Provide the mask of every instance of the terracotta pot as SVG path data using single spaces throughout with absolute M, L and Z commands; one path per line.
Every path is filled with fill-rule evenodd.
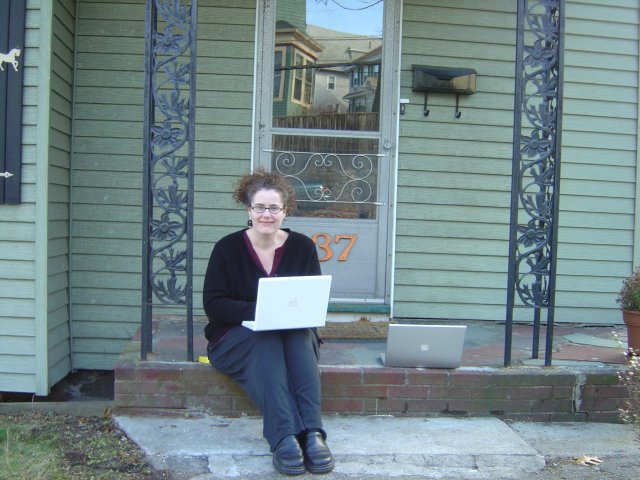
M 628 348 L 635 350 L 636 352 L 640 352 L 640 311 L 622 310 L 623 315 L 623 319 L 627 327 L 628 339 Z

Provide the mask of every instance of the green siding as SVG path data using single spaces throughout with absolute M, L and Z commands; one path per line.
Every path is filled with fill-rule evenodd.
M 235 2 L 226 2 L 226 7 L 218 2 L 207 2 L 199 7 L 198 43 L 198 77 L 196 143 L 197 158 L 196 163 L 195 192 L 196 206 L 194 214 L 194 306 L 196 314 L 202 315 L 201 289 L 207 262 L 215 240 L 232 231 L 242 227 L 246 221 L 246 214 L 233 203 L 231 195 L 238 177 L 249 170 L 251 153 L 253 98 L 256 4 L 251 0 L 243 0 Z M 201 48 L 201 40 L 215 42 L 215 48 Z M 230 33 L 230 22 L 234 26 Z
M 0 391 L 22 391 L 46 395 L 51 387 L 71 370 L 69 335 L 68 286 L 67 276 L 69 268 L 69 173 L 70 169 L 73 60 L 73 14 L 75 7 L 74 0 L 60 0 L 50 4 L 32 0 L 27 2 L 27 26 L 24 64 L 25 84 L 23 94 L 24 111 L 23 120 L 23 204 L 2 206 L 3 218 L 11 228 L 1 228 L 0 247 L 6 253 L 0 254 L 0 278 L 2 307 L 0 313 Z
M 401 120 L 398 190 L 395 296 L 395 317 L 411 317 L 503 320 L 505 315 L 510 183 L 516 3 L 506 0 L 487 3 L 469 1 L 405 0 L 403 13 L 402 96 L 412 100 Z M 562 164 L 556 322 L 620 323 L 615 298 L 621 279 L 632 270 L 637 152 L 638 80 L 638 4 L 630 0 L 613 0 L 603 5 L 594 1 L 567 1 Z M 413 63 L 475 68 L 478 72 L 476 95 L 460 98 L 461 120 L 453 119 L 454 96 L 429 94 L 430 117 L 422 117 L 423 95 L 411 92 L 411 67 Z M 516 310 L 517 319 L 531 320 L 531 311 Z
M 141 294 L 142 146 L 144 38 L 144 0 L 111 2 L 81 0 L 78 16 L 76 74 L 73 132 L 74 155 L 72 179 L 72 265 L 71 288 L 74 368 L 113 368 L 119 354 L 139 327 Z M 194 287 L 194 307 L 200 308 L 202 275 L 214 240 L 243 224 L 244 216 L 236 207 L 234 216 L 227 213 L 232 208 L 231 191 L 238 176 L 248 170 L 251 150 L 255 21 L 255 1 L 199 2 L 196 158 L 194 241 L 195 270 Z M 156 307 L 155 313 L 164 313 L 168 310 Z
M 144 36 L 145 0 L 114 2 L 81 0 L 78 9 L 76 41 L 77 46 L 74 100 L 73 139 L 74 153 L 71 178 L 71 253 L 72 263 L 71 286 L 71 307 L 74 368 L 113 369 L 118 354 L 138 328 L 140 315 L 140 282 L 126 281 L 126 289 L 122 284 L 123 272 L 114 265 L 122 265 L 129 275 L 140 278 L 142 198 L 142 132 L 144 77 Z M 111 310 L 117 313 L 117 318 L 112 318 Z M 106 324 L 113 328 L 102 328 Z
M 508 233 L 513 94 L 513 66 L 515 38 L 515 2 L 507 1 L 484 3 L 473 2 L 415 1 L 404 1 L 402 50 L 401 97 L 412 99 L 401 121 L 399 142 L 394 315 L 398 317 L 481 319 L 500 319 L 504 314 Z M 475 68 L 478 72 L 477 94 L 460 98 L 461 120 L 454 119 L 455 96 L 429 94 L 430 117 L 423 117 L 423 95 L 411 91 L 411 64 Z
M 623 277 L 631 272 L 633 261 L 633 241 L 636 225 L 634 204 L 638 157 L 637 147 L 638 93 L 638 3 L 631 0 L 613 0 L 606 3 L 592 1 L 568 2 L 567 8 L 562 165 L 559 230 L 557 304 L 556 320 L 592 323 L 606 323 L 621 322 L 615 299 Z M 607 250 L 617 253 L 608 256 Z
M 69 217 L 68 208 L 70 150 L 73 11 L 75 7 L 73 0 L 60 0 L 53 3 L 32 0 L 27 2 L 26 43 L 23 53 L 25 82 L 23 93 L 23 203 L 16 205 L 2 205 L 3 221 L 11 222 L 10 228 L 2 228 L 0 247 L 6 253 L 0 254 L 0 283 L 3 287 L 0 296 L 3 307 L 0 311 L 0 391 L 23 391 L 46 395 L 51 386 L 67 374 L 71 368 L 69 342 L 68 286 L 67 282 Z
M 69 260 L 69 202 L 72 110 L 75 0 L 61 0 L 54 3 L 52 34 L 51 96 L 49 150 L 48 255 L 47 352 L 49 385 L 53 385 L 69 373 L 72 367 L 70 340 L 69 287 L 68 282 Z
M 35 191 L 36 136 L 34 132 L 37 116 L 38 64 L 38 54 L 40 11 L 40 1 L 31 1 L 27 3 L 25 45 L 20 66 L 24 72 L 23 103 L 23 146 L 22 203 L 15 205 L 1 205 L 0 252 L 0 283 L 6 286 L 19 285 L 19 289 L 14 288 L 0 289 L 0 333 L 0 391 L 36 392 L 35 321 L 35 288 L 36 269 L 35 212 L 36 208 Z

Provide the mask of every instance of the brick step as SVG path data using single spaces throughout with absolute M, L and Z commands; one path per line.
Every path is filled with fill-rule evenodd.
M 619 421 L 618 409 L 622 407 L 629 391 L 619 383 L 617 372 L 614 368 L 596 369 L 565 367 L 518 367 L 514 368 L 464 367 L 453 370 L 390 368 L 379 366 L 321 366 L 323 412 L 348 415 L 441 416 L 491 416 L 503 419 L 540 421 Z M 217 415 L 233 416 L 258 414 L 255 406 L 232 380 L 206 364 L 189 362 L 141 361 L 124 355 L 115 369 L 115 409 L 122 414 L 182 412 L 204 412 Z

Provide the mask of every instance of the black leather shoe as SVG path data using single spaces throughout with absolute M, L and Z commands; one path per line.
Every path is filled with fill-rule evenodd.
M 317 431 L 311 431 L 306 433 L 303 444 L 304 460 L 305 465 L 308 471 L 312 473 L 327 473 L 333 470 L 335 464 L 330 450 L 326 444 L 321 432 Z
M 295 435 L 289 435 L 282 439 L 275 448 L 273 455 L 273 465 L 278 472 L 289 475 L 297 475 L 305 473 L 305 463 L 302 449 Z

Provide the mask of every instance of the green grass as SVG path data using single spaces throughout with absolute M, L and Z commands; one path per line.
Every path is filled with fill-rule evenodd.
M 60 480 L 65 478 L 62 472 L 57 472 L 59 466 L 56 458 L 58 451 L 52 438 L 46 435 L 38 435 L 34 425 L 27 423 L 8 425 L 5 420 L 0 418 L 0 479 L 31 480 Z
M 155 472 L 147 462 L 143 452 L 116 427 L 107 411 L 103 416 L 84 417 L 48 412 L 31 411 L 10 415 L 0 415 L 0 480 L 168 480 L 172 478 L 170 472 Z

